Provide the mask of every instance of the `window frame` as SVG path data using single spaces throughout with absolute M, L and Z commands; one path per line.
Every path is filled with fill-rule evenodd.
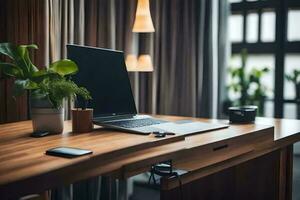
M 300 105 L 295 99 L 284 99 L 284 90 L 285 56 L 290 53 L 300 53 L 300 41 L 287 41 L 287 35 L 288 11 L 296 9 L 300 11 L 300 1 L 296 0 L 267 0 L 249 1 L 243 0 L 239 2 L 230 3 L 231 15 L 238 14 L 243 15 L 243 38 L 241 42 L 233 42 L 231 48 L 232 54 L 239 54 L 243 48 L 247 49 L 249 54 L 271 54 L 275 56 L 275 67 L 274 90 L 274 99 L 267 99 L 270 101 L 274 101 L 274 117 L 278 118 L 282 118 L 284 115 L 284 103 L 294 103 Z M 261 28 L 262 14 L 264 10 L 265 11 L 271 10 L 275 12 L 275 40 L 272 42 L 261 42 Z M 258 38 L 257 42 L 248 43 L 246 37 L 247 39 L 247 14 L 253 12 L 258 13 Z

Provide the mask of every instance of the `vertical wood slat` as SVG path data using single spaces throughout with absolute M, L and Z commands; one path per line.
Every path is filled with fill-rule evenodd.
M 38 67 L 44 67 L 47 63 L 46 58 L 47 50 L 47 23 L 48 17 L 46 11 L 46 1 L 32 0 L 26 0 L 22 1 L 14 0 L 9 1 L 0 1 L 0 30 L 5 30 L 0 32 L 0 42 L 11 42 L 17 44 L 36 44 L 40 47 L 38 51 L 34 50 L 30 51 L 31 58 L 34 64 Z M 2 79 L 0 74 L 0 123 L 10 122 L 24 120 L 28 119 L 28 98 L 26 93 L 24 95 L 15 99 L 14 100 L 12 91 L 13 83 L 13 79 L 7 80 Z
M 33 51 L 31 52 L 33 62 L 39 66 L 44 66 L 46 62 L 45 61 L 46 33 L 44 27 L 46 24 L 45 6 L 46 2 L 41 2 L 37 0 L 26 0 L 22 1 L 14 0 L 9 1 L 0 1 L 0 25 L 1 29 L 0 38 L 0 42 L 11 42 L 17 44 L 26 44 L 35 43 L 40 47 L 39 51 Z M 7 80 L 0 79 L 0 123 L 24 120 L 28 118 L 27 94 L 24 95 L 15 99 L 12 96 L 13 79 Z M 10 14 L 6 13 L 9 9 Z
M 5 19 L 7 20 L 7 41 L 18 44 L 27 44 L 28 42 L 29 31 L 28 26 L 28 13 L 29 11 L 28 0 L 22 1 L 13 0 L 8 3 L 8 10 L 12 11 L 12 15 L 7 15 Z M 27 109 L 27 96 L 26 94 L 16 98 L 13 97 L 13 84 L 14 80 L 12 79 L 7 81 L 7 90 L 6 97 L 7 101 L 6 104 L 7 110 L 6 117 L 7 115 L 6 121 L 9 122 L 15 121 L 26 120 L 28 116 Z
M 278 198 L 280 200 L 291 200 L 292 198 L 292 191 L 293 185 L 292 187 L 293 177 L 293 145 L 290 145 L 280 150 L 280 157 L 279 176 L 279 184 L 278 193 L 279 191 Z
M 287 190 L 287 194 L 286 198 L 287 200 L 291 200 L 292 199 L 293 185 L 293 158 L 294 154 L 293 145 L 289 145 L 287 148 L 287 165 L 288 163 L 287 168 L 288 166 L 287 171 L 287 184 L 286 186 Z
M 278 199 L 281 200 L 285 200 L 286 194 L 286 178 L 287 180 L 286 173 L 287 168 L 286 164 L 287 156 L 287 151 L 285 147 L 284 149 L 280 150 L 280 155 L 279 172 L 279 182 L 278 195 Z
M 6 119 L 6 100 L 5 96 L 6 90 L 6 80 L 3 79 L 1 72 L 0 73 L 0 123 L 3 123 Z M 7 9 L 5 9 L 6 5 L 6 1 L 0 1 L 0 30 L 5 30 L 6 25 L 6 21 L 4 20 L 6 15 Z M 3 42 L 6 37 L 6 32 L 4 31 L 0 31 L 0 42 Z M 0 60 L 3 60 L 3 58 L 4 57 L 0 56 Z

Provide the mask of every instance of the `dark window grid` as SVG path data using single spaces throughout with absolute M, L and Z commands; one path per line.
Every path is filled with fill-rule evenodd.
M 294 103 L 300 105 L 300 101 L 295 99 L 284 99 L 283 102 L 286 103 Z M 267 101 L 272 102 L 275 100 L 271 98 L 267 98 L 267 99 L 264 100 Z
M 231 3 L 231 10 L 232 14 L 243 14 L 243 38 L 242 42 L 236 42 L 232 44 L 232 53 L 235 54 L 240 53 L 243 48 L 247 48 L 250 54 L 275 54 L 275 84 L 274 82 L 275 90 L 275 99 L 268 99 L 268 101 L 274 101 L 274 117 L 283 117 L 283 107 L 284 103 L 293 103 L 300 104 L 300 103 L 295 100 L 289 99 L 284 99 L 283 91 L 284 87 L 284 59 L 286 54 L 291 53 L 300 53 L 300 41 L 296 41 L 290 42 L 287 41 L 287 18 L 288 10 L 300 8 L 300 1 L 294 0 L 274 0 L 250 2 L 244 1 L 237 3 Z M 275 40 L 274 42 L 261 42 L 261 16 L 262 12 L 267 10 L 274 10 L 276 15 Z M 258 26 L 258 41 L 254 43 L 247 43 L 246 39 L 247 37 L 247 17 L 246 17 L 249 12 L 257 12 L 259 17 Z
M 275 54 L 276 52 L 277 43 L 275 42 L 257 42 L 255 43 L 233 43 L 232 46 L 232 52 L 233 54 L 237 54 L 240 53 L 243 48 L 247 48 L 248 52 L 251 54 Z M 300 53 L 300 41 L 296 41 L 290 42 L 286 41 L 285 44 L 285 52 L 286 54 L 293 53 Z

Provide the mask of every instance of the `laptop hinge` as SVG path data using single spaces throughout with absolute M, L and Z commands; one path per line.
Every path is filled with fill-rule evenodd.
M 137 115 L 135 114 L 128 114 L 127 115 L 123 115 L 109 116 L 99 117 L 95 117 L 94 116 L 93 121 L 101 122 L 108 121 L 118 120 L 127 119 L 135 118 L 133 117 Z

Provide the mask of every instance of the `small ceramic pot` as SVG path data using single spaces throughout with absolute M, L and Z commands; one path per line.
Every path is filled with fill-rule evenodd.
M 33 131 L 35 132 L 42 131 L 48 131 L 49 133 L 58 134 L 63 132 L 64 124 L 64 109 L 62 108 L 58 109 L 50 108 L 31 108 L 31 115 L 33 127 Z
M 72 109 L 72 130 L 74 133 L 78 133 L 91 132 L 93 129 L 93 124 L 92 120 L 93 116 L 93 109 Z

